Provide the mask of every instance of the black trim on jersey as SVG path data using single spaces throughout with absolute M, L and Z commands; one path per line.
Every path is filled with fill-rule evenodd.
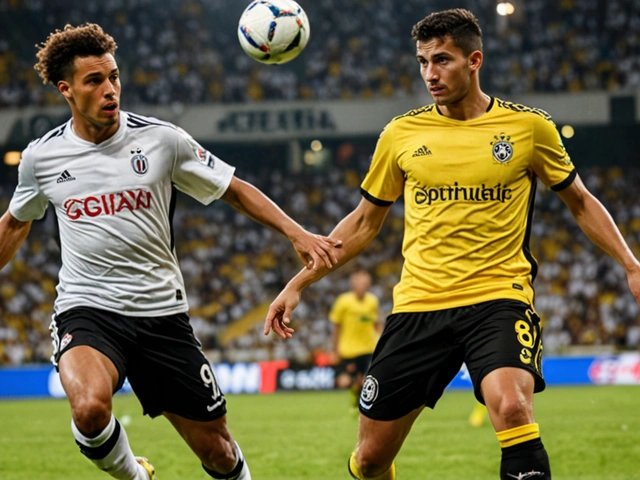
M 406 117 L 411 116 L 415 116 L 423 113 L 427 113 L 434 109 L 435 104 L 430 104 L 425 106 L 424 106 L 417 109 L 410 110 L 410 111 L 404 114 L 395 117 L 391 120 L 393 121 Z
M 493 96 L 489 96 L 490 100 L 490 102 L 485 112 L 489 112 L 491 109 L 493 107 L 495 98 Z M 445 116 L 441 111 L 436 103 L 435 105 L 434 103 L 437 112 L 438 112 L 439 115 L 444 116 Z
M 490 102 L 486 110 L 486 112 L 489 112 L 493 106 L 494 104 L 495 98 L 492 96 L 490 96 Z
M 496 99 L 498 106 L 503 108 L 517 112 L 532 113 L 542 117 L 546 120 L 552 121 L 552 117 L 545 111 L 541 109 L 520 104 L 512 102 L 499 99 Z
M 563 190 L 572 184 L 577 176 L 577 171 L 578 170 L 574 169 L 565 180 L 551 187 L 552 190 L 558 192 Z
M 170 124 L 153 122 L 141 117 L 132 114 L 127 111 L 127 126 L 134 129 L 137 128 L 141 128 L 151 126 L 170 126 Z
M 127 126 L 130 128 L 134 129 L 147 127 L 152 126 L 167 126 L 158 123 L 144 122 L 139 121 L 131 119 L 127 119 Z
M 176 207 L 177 193 L 177 189 L 172 185 L 169 213 L 170 242 L 170 247 L 173 252 L 175 245 L 175 234 L 173 226 L 173 221 Z
M 60 229 L 58 219 L 55 208 L 51 203 L 48 207 L 46 212 L 45 213 L 45 217 L 49 211 L 50 211 L 53 216 L 54 224 L 54 240 L 58 246 L 60 250 L 62 250 L 61 245 L 61 240 Z
M 374 197 L 364 190 L 365 189 L 360 188 L 360 192 L 363 197 L 375 205 L 382 207 L 391 206 L 394 202 L 392 201 L 386 201 L 378 199 Z
M 67 125 L 66 123 L 61 126 L 58 127 L 50 133 L 47 137 L 42 140 L 42 144 L 43 144 L 49 141 L 50 139 L 63 135 L 64 132 Z
M 121 429 L 120 423 L 116 420 L 114 430 L 112 434 L 103 444 L 96 447 L 91 447 L 81 443 L 76 440 L 76 444 L 79 446 L 81 453 L 91 460 L 100 460 L 105 458 L 113 449 L 119 438 Z
M 526 228 L 523 243 L 523 252 L 525 257 L 531 265 L 531 269 L 532 283 L 535 279 L 538 271 L 538 265 L 530 250 L 530 242 L 533 220 L 534 208 L 537 185 L 536 176 L 532 180 L 532 185 L 528 203 L 528 208 Z

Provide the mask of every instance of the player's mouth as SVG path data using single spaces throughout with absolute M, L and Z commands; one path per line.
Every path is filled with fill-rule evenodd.
M 118 104 L 115 102 L 111 102 L 107 104 L 101 110 L 109 115 L 113 115 L 117 112 L 118 108 Z
M 429 89 L 431 95 L 439 95 L 445 92 L 445 87 L 441 86 L 431 86 Z

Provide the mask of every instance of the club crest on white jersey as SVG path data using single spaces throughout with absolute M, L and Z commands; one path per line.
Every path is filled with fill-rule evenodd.
M 136 174 L 141 176 L 147 173 L 149 167 L 149 163 L 147 158 L 142 152 L 141 148 L 136 148 L 135 150 L 131 150 L 131 154 L 134 156 L 131 159 L 131 165 L 133 170 Z

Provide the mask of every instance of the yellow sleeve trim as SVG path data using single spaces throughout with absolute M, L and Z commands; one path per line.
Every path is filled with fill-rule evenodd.
M 538 423 L 533 423 L 498 432 L 496 434 L 501 447 L 504 448 L 512 446 L 541 437 Z

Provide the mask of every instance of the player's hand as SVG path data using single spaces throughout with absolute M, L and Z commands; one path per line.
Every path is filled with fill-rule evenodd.
M 305 265 L 307 269 L 317 270 L 322 263 L 328 268 L 333 268 L 331 267 L 339 262 L 336 255 L 335 249 L 341 247 L 342 241 L 319 235 L 313 234 L 303 229 L 302 232 L 294 238 L 290 239 L 299 257 Z
M 287 286 L 270 305 L 268 313 L 265 320 L 264 333 L 266 336 L 272 330 L 283 339 L 292 338 L 294 330 L 289 325 L 291 321 L 291 313 L 299 303 L 300 299 L 300 292 Z

